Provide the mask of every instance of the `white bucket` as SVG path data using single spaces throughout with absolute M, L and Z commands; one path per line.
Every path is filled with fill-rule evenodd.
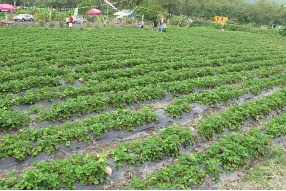
M 69 27 L 72 27 L 72 23 L 69 23 Z

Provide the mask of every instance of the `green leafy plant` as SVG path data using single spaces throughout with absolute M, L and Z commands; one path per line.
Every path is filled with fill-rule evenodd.
M 90 155 L 73 155 L 68 159 L 59 160 L 55 160 L 51 162 L 39 162 L 34 164 L 34 168 L 27 171 L 20 175 L 15 178 L 10 176 L 3 180 L 1 180 L 1 187 L 3 184 L 3 188 L 24 190 L 22 189 L 75 189 L 75 182 L 80 181 L 81 183 L 92 184 L 98 184 L 102 182 L 110 176 L 106 171 L 107 166 L 108 168 L 108 163 L 105 155 Z
M 159 135 L 154 137 L 148 138 L 142 140 L 138 140 L 130 142 L 131 143 L 122 144 L 116 149 L 109 151 L 109 155 L 116 161 L 116 165 L 119 169 L 122 165 L 121 163 L 124 163 L 128 165 L 139 165 L 148 160 L 151 161 L 160 161 L 165 156 L 169 156 L 176 157 L 181 154 L 181 146 L 183 145 L 187 146 L 193 143 L 192 135 L 189 129 L 173 126 L 175 127 L 169 127 L 161 131 Z

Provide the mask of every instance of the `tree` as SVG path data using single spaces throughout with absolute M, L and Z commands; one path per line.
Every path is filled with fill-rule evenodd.
M 258 24 L 269 24 L 274 23 L 281 24 L 285 24 L 286 20 L 286 8 L 277 5 L 266 0 L 257 0 L 256 3 L 252 4 L 245 3 L 245 0 L 169 0 L 124 0 L 122 1 L 112 0 L 115 1 L 114 5 L 119 9 L 132 9 L 138 6 L 135 14 L 140 15 L 144 14 L 146 19 L 152 19 L 155 17 L 160 17 L 161 13 L 176 15 L 184 15 L 196 17 L 201 17 L 208 19 L 212 16 L 217 15 L 222 16 L 226 16 L 237 19 L 241 22 L 250 22 Z M 86 8 L 80 8 L 79 11 L 83 15 L 87 9 L 98 6 L 101 10 L 106 10 L 106 5 L 104 5 L 104 0 L 0 0 L 3 3 L 8 3 L 17 6 L 21 5 L 30 7 L 34 6 L 46 8 L 48 7 L 59 8 L 63 8 L 88 7 Z
M 199 13 L 201 9 L 200 10 L 201 4 L 199 0 L 184 0 L 181 5 L 182 6 L 181 10 L 183 10 L 183 14 L 190 16 L 197 16 Z

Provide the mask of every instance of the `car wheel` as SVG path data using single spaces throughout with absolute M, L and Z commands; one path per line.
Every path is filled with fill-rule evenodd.
M 25 20 L 23 17 L 22 19 L 23 23 Z
M 33 19 L 31 17 L 30 21 L 33 22 Z

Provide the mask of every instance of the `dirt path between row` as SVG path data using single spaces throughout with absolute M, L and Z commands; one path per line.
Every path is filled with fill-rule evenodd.
M 179 119 L 174 119 L 166 115 L 163 109 L 157 106 L 162 106 L 171 101 L 174 96 L 169 93 L 164 100 L 155 100 L 127 106 L 127 108 L 134 109 L 139 108 L 141 104 L 153 104 L 157 107 L 155 113 L 159 116 L 159 120 L 140 127 L 131 132 L 112 130 L 104 134 L 99 138 L 86 142 L 71 141 L 71 146 L 66 148 L 65 144 L 61 144 L 60 149 L 49 155 L 45 153 L 41 153 L 34 157 L 29 157 L 23 161 L 19 161 L 11 157 L 0 161 L 0 177 L 4 177 L 9 172 L 13 171 L 20 174 L 31 167 L 31 163 L 39 161 L 50 161 L 50 160 L 67 158 L 70 154 L 77 153 L 81 154 L 88 153 L 94 154 L 99 153 L 106 152 L 111 149 L 118 147 L 119 144 L 133 140 L 149 137 L 158 133 L 162 129 L 168 126 L 178 124 L 191 129 L 194 135 L 196 135 L 196 123 L 200 120 L 209 115 L 218 114 L 228 109 L 229 105 L 222 103 L 217 106 L 210 106 L 194 103 L 189 113 L 184 113 Z M 110 166 L 113 172 L 111 178 L 99 185 L 91 185 L 93 186 L 77 184 L 76 189 L 84 190 L 97 189 L 123 189 L 134 176 L 144 176 L 149 173 L 160 169 L 173 163 L 175 158 L 169 157 L 164 157 L 162 161 L 158 163 L 151 161 L 147 161 L 140 166 L 130 167 L 123 166 L 123 169 L 117 170 L 114 166 L 114 160 L 109 158 Z M 218 140 L 218 138 L 226 134 L 229 130 L 225 130 L 221 135 L 217 136 L 215 140 L 206 142 L 195 136 L 196 144 L 186 148 L 182 148 L 182 153 L 189 153 L 204 150 Z M 271 94 L 279 90 L 279 87 L 262 92 L 258 97 L 251 94 L 243 95 L 239 99 L 231 101 L 231 104 L 240 104 L 251 99 L 258 99 Z M 273 116 L 279 115 L 282 111 L 273 111 L 264 119 L 258 121 L 252 120 L 248 120 L 244 125 L 244 130 L 259 126 L 267 122 L 267 119 Z M 202 185 L 202 189 L 210 189 L 214 188 L 215 183 L 207 181 Z M 229 174 L 221 174 L 222 181 L 224 181 L 224 176 L 229 176 Z M 72 118 L 68 120 L 76 120 Z M 236 176 L 240 176 L 239 172 Z

